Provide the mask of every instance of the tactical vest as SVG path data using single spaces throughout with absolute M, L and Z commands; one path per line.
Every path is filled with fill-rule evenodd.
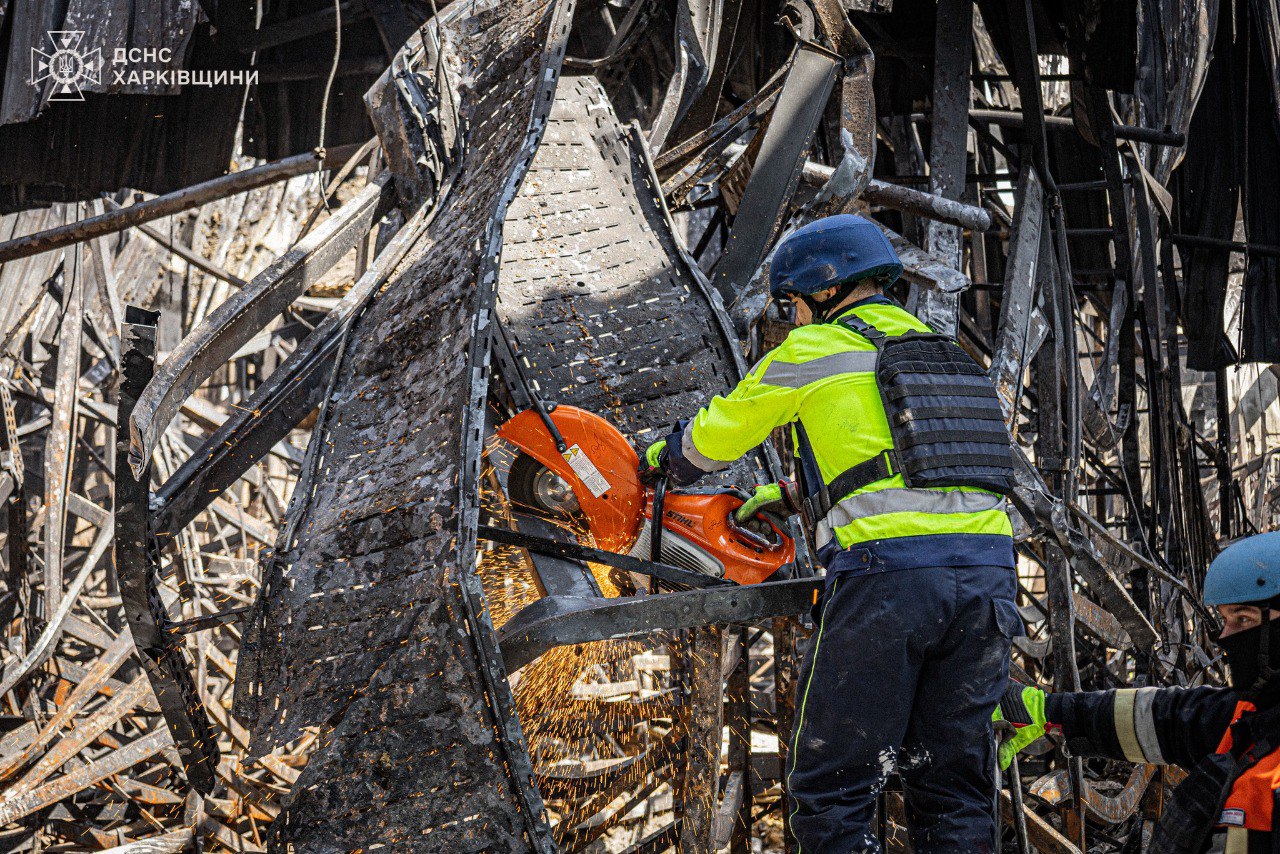
M 841 473 L 823 489 L 815 512 L 820 519 L 835 500 L 895 474 L 901 474 L 908 488 L 975 487 L 1008 496 L 1014 489 L 1014 467 L 1010 439 L 995 387 L 983 369 L 951 338 L 937 333 L 912 331 L 891 337 L 851 312 L 838 320 L 866 339 L 876 348 L 876 382 L 890 429 L 893 447 Z

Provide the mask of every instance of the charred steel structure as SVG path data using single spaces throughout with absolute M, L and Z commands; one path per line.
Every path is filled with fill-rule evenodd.
M 1014 676 L 1054 689 L 1220 681 L 1212 615 L 1196 604 L 1204 567 L 1228 539 L 1280 524 L 1280 460 L 1276 430 L 1280 345 L 1280 14 L 1271 2 L 1050 3 L 1045 0 L 342 0 L 0 4 L 0 150 L 0 380 L 0 501 L 7 507 L 0 612 L 9 648 L 0 682 L 0 837 L 21 851 L 54 838 L 99 849 L 154 834 L 154 850 L 508 850 L 745 851 L 780 820 L 797 653 L 818 579 L 802 535 L 790 579 L 743 586 L 597 547 L 587 537 L 522 513 L 506 499 L 512 463 L 493 430 L 517 412 L 569 404 L 604 415 L 638 445 L 737 379 L 787 333 L 764 288 L 772 250 L 788 231 L 827 214 L 860 210 L 876 219 L 908 268 L 894 295 L 990 369 L 1016 446 L 1020 601 L 1029 636 L 1016 642 Z M 1177 770 L 1069 759 L 1046 743 L 1001 792 L 1011 845 L 1058 852 L 1137 850 Z M 64 102 L 27 65 L 54 30 L 111 56 L 165 46 L 170 69 L 255 71 L 247 89 L 83 81 L 84 101 Z M 719 478 L 745 486 L 789 473 L 788 438 L 780 436 Z M 887 844 L 901 799 L 892 789 L 881 798 Z M 238 138 L 241 153 L 269 161 L 227 173 Z

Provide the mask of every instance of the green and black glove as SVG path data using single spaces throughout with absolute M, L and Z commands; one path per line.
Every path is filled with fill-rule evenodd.
M 760 512 L 770 512 L 784 516 L 797 512 L 800 508 L 799 490 L 794 481 L 783 481 L 779 483 L 773 483 L 757 486 L 751 498 L 734 512 L 734 520 L 740 524 L 744 523 Z
M 1015 728 L 1014 734 L 999 745 L 998 757 L 1001 770 L 1007 769 L 1019 752 L 1044 735 L 1050 726 L 1045 716 L 1045 691 L 1034 686 L 1011 685 L 1005 692 L 992 716 L 994 722 L 1006 721 Z
M 645 451 L 645 461 L 649 468 L 660 469 L 662 464 L 662 454 L 667 445 L 667 439 L 664 438 L 651 444 Z
M 668 442 L 667 438 L 663 438 L 649 445 L 643 454 L 639 470 L 642 482 L 651 483 L 664 471 L 665 453 Z

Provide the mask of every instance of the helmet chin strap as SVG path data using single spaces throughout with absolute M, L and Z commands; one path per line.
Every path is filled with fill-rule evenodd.
M 815 321 L 825 323 L 847 298 L 857 290 L 863 279 L 847 281 L 837 286 L 836 292 L 826 300 L 821 302 L 814 300 L 812 294 L 798 294 L 798 298 L 808 307 L 811 315 Z
M 810 294 L 796 294 L 796 298 L 808 308 L 810 316 L 813 320 L 821 320 L 821 312 L 819 306 L 820 304 L 815 301 Z

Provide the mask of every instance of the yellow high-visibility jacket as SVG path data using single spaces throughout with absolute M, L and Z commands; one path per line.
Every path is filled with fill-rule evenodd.
M 805 427 L 824 485 L 846 470 L 894 447 L 875 378 L 876 351 L 871 342 L 835 319 L 795 328 L 781 345 L 764 357 L 728 395 L 717 396 L 686 423 L 677 454 L 701 472 L 720 471 L 764 441 L 775 427 L 799 422 Z M 972 487 L 906 488 L 901 474 L 894 474 L 845 496 L 830 495 L 832 510 L 816 524 L 817 546 L 831 551 L 895 539 L 939 535 L 980 535 L 1010 538 L 1012 531 L 1003 496 Z M 858 302 L 840 316 L 852 312 L 889 336 L 930 329 L 917 318 L 883 297 Z M 990 544 L 1001 559 L 976 562 L 1008 563 L 1012 561 L 1011 539 Z

